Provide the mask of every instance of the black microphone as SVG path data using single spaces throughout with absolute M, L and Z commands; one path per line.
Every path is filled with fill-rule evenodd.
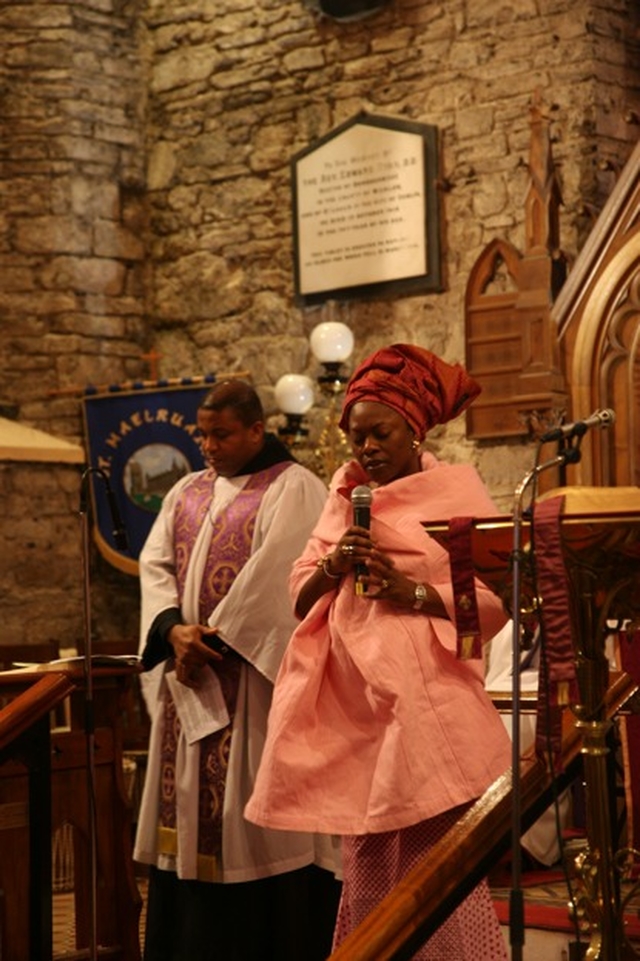
M 111 516 L 112 526 L 112 532 L 116 547 L 120 550 L 128 550 L 128 541 L 126 529 L 123 523 L 119 510 L 116 497 L 105 474 L 105 480 L 106 492 Z
M 351 500 L 353 508 L 353 521 L 354 525 L 370 530 L 372 493 L 370 488 L 365 485 L 359 485 L 353 489 L 351 496 Z M 360 582 L 360 578 L 368 573 L 366 564 L 362 563 L 356 563 L 355 567 L 356 587 L 356 593 L 363 593 L 366 587 Z
M 112 524 L 112 533 L 116 547 L 120 550 L 128 550 L 128 540 L 126 530 L 122 520 L 115 495 L 111 487 L 107 474 L 100 468 L 89 467 L 84 472 L 81 479 L 79 512 L 82 516 L 87 513 L 88 507 L 87 486 L 89 477 L 94 474 L 104 482 Z
M 582 437 L 590 428 L 607 428 L 614 424 L 616 417 L 614 410 L 610 409 L 602 409 L 595 412 L 585 419 L 567 424 L 560 425 L 547 431 L 541 436 L 540 441 L 542 443 L 555 440 L 568 439 L 575 437 Z

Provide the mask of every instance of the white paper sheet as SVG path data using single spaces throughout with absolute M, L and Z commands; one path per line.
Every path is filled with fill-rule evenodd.
M 174 670 L 167 672 L 165 678 L 172 696 L 187 742 L 191 744 L 229 724 L 229 718 L 220 683 L 214 671 L 206 665 L 200 672 L 200 685 L 196 688 L 191 688 L 178 681 Z

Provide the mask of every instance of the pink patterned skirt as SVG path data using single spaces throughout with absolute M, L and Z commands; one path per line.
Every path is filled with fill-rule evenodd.
M 334 950 L 346 937 L 429 851 L 460 817 L 462 811 L 458 808 L 403 830 L 368 835 L 344 837 L 342 841 L 344 879 L 333 944 Z M 415 954 L 414 961 L 508 961 L 508 952 L 486 881 L 482 881 Z

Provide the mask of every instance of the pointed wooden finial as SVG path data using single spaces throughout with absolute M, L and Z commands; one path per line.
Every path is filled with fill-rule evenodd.
M 549 112 L 545 107 L 540 90 L 536 89 L 533 94 L 530 110 L 530 122 L 531 132 L 529 162 L 529 182 L 525 202 L 525 249 L 529 252 L 555 252 L 559 246 L 559 208 L 562 202 L 559 184 L 555 169 L 552 153 Z

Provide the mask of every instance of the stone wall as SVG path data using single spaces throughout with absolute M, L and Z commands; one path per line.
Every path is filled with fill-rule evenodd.
M 145 88 L 138 4 L 113 3 L 109 0 L 84 0 L 78 3 L 5 3 L 0 10 L 0 50 L 2 97 L 0 115 L 0 148 L 2 160 L 0 190 L 0 353 L 3 363 L 0 402 L 30 424 L 77 439 L 79 435 L 78 403 L 66 399 L 75 387 L 118 380 L 140 368 L 139 358 L 145 339 L 144 310 L 145 297 L 144 148 Z
M 223 3 L 186 3 L 177 16 L 171 3 L 154 2 L 148 16 L 152 71 L 149 87 L 149 190 L 153 275 L 148 312 L 167 375 L 188 370 L 250 369 L 267 401 L 280 374 L 291 371 L 318 373 L 305 338 L 326 313 L 317 309 L 298 310 L 293 301 L 290 158 L 360 111 L 437 125 L 440 132 L 445 291 L 435 295 L 343 302 L 337 312 L 355 331 L 355 361 L 379 345 L 395 340 L 418 341 L 452 360 L 464 358 L 464 294 L 470 269 L 487 242 L 501 236 L 521 248 L 530 133 L 528 107 L 535 90 L 540 90 L 552 120 L 554 151 L 564 194 L 561 245 L 570 256 L 577 252 L 637 137 L 637 127 L 627 121 L 638 108 L 638 72 L 629 72 L 638 44 L 631 25 L 639 19 L 628 2 L 609 6 L 574 2 L 494 4 L 397 0 L 372 18 L 344 24 L 319 15 L 301 1 L 253 3 L 236 1 Z M 450 459 L 476 459 L 500 502 L 505 505 L 530 453 L 521 446 L 473 447 L 464 440 L 462 419 L 436 438 L 439 450 Z
M 85 534 L 83 530 L 84 516 L 78 512 L 79 468 L 61 465 L 22 463 L 18 464 L 0 464 L 0 494 L 3 516 L 0 538 L 0 583 L 2 587 L 2 639 L 11 644 L 56 640 L 64 647 L 76 647 L 83 641 L 85 634 L 85 579 L 88 575 L 89 615 L 101 624 L 97 636 L 104 641 L 137 636 L 137 583 L 133 577 L 126 578 L 107 564 L 95 551 L 89 550 L 87 571 L 83 547 Z
M 630 0 L 585 4 L 583 0 L 521 0 L 499 4 L 466 1 L 395 0 L 373 17 L 345 24 L 319 15 L 311 0 L 130 0 L 19 3 L 5 0 L 0 19 L 0 412 L 74 441 L 82 434 L 77 390 L 87 384 L 107 384 L 149 373 L 141 357 L 152 345 L 160 352 L 163 377 L 248 369 L 273 415 L 273 385 L 285 371 L 319 373 L 308 350 L 307 334 L 327 313 L 319 308 L 299 309 L 293 299 L 290 158 L 360 110 L 435 125 L 439 129 L 445 290 L 437 294 L 339 303 L 335 311 L 355 331 L 355 361 L 377 346 L 396 340 L 416 341 L 455 361 L 464 359 L 464 291 L 470 269 L 487 242 L 502 236 L 521 248 L 529 143 L 528 104 L 538 88 L 549 110 L 563 195 L 561 245 L 575 257 L 635 142 L 640 109 L 637 5 Z M 82 591 L 75 524 L 79 471 L 5 464 L 1 473 L 12 523 L 1 528 L 3 610 L 12 612 L 11 630 L 21 630 L 20 610 L 29 609 L 29 636 L 36 640 L 55 632 L 65 644 L 81 636 Z M 508 510 L 515 485 L 532 463 L 532 447 L 521 443 L 475 445 L 465 440 L 463 419 L 434 434 L 433 445 L 444 458 L 475 461 L 502 508 Z M 136 581 L 95 558 L 91 561 L 97 638 L 135 634 Z M 30 498 L 31 483 L 46 493 Z
M 141 371 L 140 355 L 149 339 L 145 324 L 145 97 L 144 34 L 138 3 L 86 0 L 76 3 L 34 2 L 1 4 L 0 9 L 0 391 L 0 413 L 59 436 L 79 441 L 82 428 L 77 391 L 87 384 L 115 383 Z M 80 470 L 60 465 L 3 463 L 0 475 L 3 520 L 0 528 L 1 604 L 4 634 L 12 643 L 57 639 L 64 647 L 77 645 L 83 636 L 83 564 L 78 510 Z M 109 567 L 91 551 L 92 602 L 98 615 L 110 611 L 97 628 L 99 638 L 137 635 L 137 584 Z

